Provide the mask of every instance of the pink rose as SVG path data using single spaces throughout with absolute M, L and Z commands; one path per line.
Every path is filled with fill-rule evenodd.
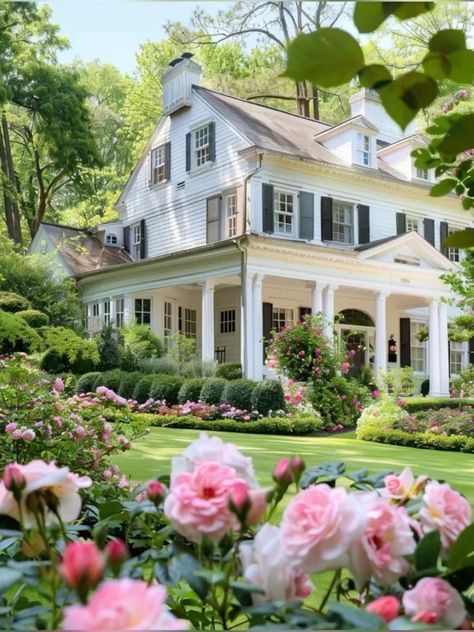
M 5 431 L 10 434 L 12 434 L 17 428 L 17 424 L 14 422 L 9 422 L 5 427 Z
M 105 556 L 108 564 L 112 569 L 114 573 L 118 573 L 123 563 L 128 557 L 128 549 L 127 545 L 124 541 L 119 538 L 114 538 L 108 542 L 104 550 Z
M 26 486 L 26 480 L 22 473 L 21 469 L 17 464 L 13 463 L 6 466 L 3 476 L 3 482 L 6 489 L 15 493 L 20 493 Z
M 102 578 L 104 567 L 104 562 L 103 557 L 96 544 L 92 541 L 76 541 L 66 545 L 64 551 L 60 570 L 67 584 L 72 588 L 81 591 L 96 586 Z
M 420 512 L 420 520 L 426 532 L 436 530 L 440 533 L 443 550 L 446 553 L 462 531 L 471 523 L 471 508 L 467 500 L 459 493 L 454 490 L 447 484 L 441 484 L 435 481 L 429 483 L 426 487 L 423 499 L 423 506 Z
M 229 499 L 234 505 L 233 509 L 241 521 L 248 525 L 255 525 L 262 519 L 265 513 L 267 504 L 266 497 L 269 490 L 261 489 L 249 489 L 239 485 L 230 496 Z
M 170 491 L 164 503 L 164 512 L 180 534 L 192 541 L 199 542 L 204 534 L 213 541 L 218 541 L 228 532 L 237 526 L 237 519 L 228 506 L 229 495 L 234 495 L 239 487 L 248 490 L 248 483 L 238 476 L 235 470 L 231 467 L 214 462 L 199 464 L 193 473 L 184 472 L 174 477 L 171 482 Z
M 242 543 L 239 550 L 242 563 L 244 578 L 250 583 L 260 587 L 264 590 L 264 594 L 252 593 L 253 602 L 257 604 L 269 601 L 286 601 L 298 598 L 304 598 L 311 594 L 313 586 L 308 577 L 303 572 L 293 569 L 284 552 L 285 548 L 281 540 L 279 528 L 266 523 L 259 531 L 253 540 Z
M 163 586 L 156 584 L 150 586 L 144 581 L 125 578 L 119 579 L 107 580 L 94 592 L 87 605 L 74 605 L 65 608 L 64 615 L 63 630 L 99 631 L 106 630 L 183 630 L 187 628 L 187 623 L 174 617 L 165 607 L 166 590 Z
M 417 495 L 421 490 L 428 479 L 426 476 L 421 476 L 415 481 L 412 471 L 409 467 L 405 467 L 399 476 L 391 474 L 384 478 L 385 487 L 379 491 L 382 496 L 396 500 L 404 501 Z
M 64 391 L 64 383 L 62 379 L 58 377 L 59 378 L 56 378 L 54 382 L 53 389 L 56 393 L 60 393 Z
M 412 621 L 446 626 L 450 629 L 459 628 L 466 616 L 466 612 L 463 600 L 457 591 L 446 581 L 440 578 L 426 577 L 418 581 L 414 588 L 405 592 L 402 599 L 403 606 L 406 614 Z
M 36 435 L 36 434 L 33 430 L 29 429 L 23 431 L 21 436 L 24 441 L 32 441 L 35 439 Z
M 344 488 L 332 488 L 326 484 L 319 484 L 299 493 L 289 504 L 284 512 L 281 527 L 281 536 L 285 551 L 288 557 L 296 567 L 310 573 L 339 568 L 346 564 L 348 551 L 353 542 L 363 534 L 366 520 L 365 514 L 354 494 L 348 494 Z
M 290 485 L 293 481 L 293 475 L 290 464 L 290 459 L 286 458 L 282 458 L 278 463 L 273 473 L 273 478 L 277 483 L 281 485 L 286 486 Z
M 108 388 L 104 386 L 98 386 L 96 389 L 96 393 L 99 395 L 105 396 L 108 390 Z
M 366 606 L 366 611 L 376 614 L 387 622 L 391 621 L 397 617 L 400 609 L 400 602 L 396 597 L 388 595 L 378 598 Z
M 18 440 L 22 438 L 22 432 L 20 429 L 16 429 L 12 431 L 12 437 L 14 440 Z
M 356 586 L 360 591 L 372 575 L 382 585 L 389 586 L 409 570 L 410 566 L 405 557 L 415 551 L 416 544 L 410 524 L 410 519 L 405 507 L 392 505 L 375 494 L 358 494 L 361 506 L 365 508 L 368 520 L 365 531 L 361 539 L 353 543 L 349 555 L 350 562 L 349 566 L 356 582 Z
M 348 362 L 343 362 L 341 365 L 341 372 L 344 374 L 348 374 L 348 373 L 350 369 L 350 363 Z
M 156 504 L 158 504 L 162 501 L 165 496 L 166 492 L 164 487 L 161 482 L 156 480 L 152 480 L 147 484 L 146 493 L 149 500 Z

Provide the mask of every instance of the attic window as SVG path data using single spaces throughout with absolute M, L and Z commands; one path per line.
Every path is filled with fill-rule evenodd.
M 108 233 L 106 237 L 106 244 L 109 245 L 117 245 L 117 236 L 113 233 Z
M 420 266 L 420 260 L 418 257 L 410 255 L 400 254 L 396 256 L 395 255 L 394 261 L 397 263 L 406 264 L 404 265 Z
M 428 169 L 421 168 L 417 167 L 416 170 L 416 177 L 419 179 L 428 180 L 429 178 L 429 174 Z
M 366 166 L 370 166 L 371 162 L 370 137 L 362 134 L 357 134 L 357 161 L 358 163 Z

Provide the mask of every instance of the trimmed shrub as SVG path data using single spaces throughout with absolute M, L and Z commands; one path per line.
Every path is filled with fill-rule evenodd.
M 137 371 L 140 368 L 137 360 L 129 348 L 119 346 L 118 351 L 118 368 L 124 371 L 131 372 Z
M 134 390 L 138 382 L 143 378 L 143 374 L 139 372 L 121 372 L 122 377 L 118 389 L 118 394 L 126 399 L 131 399 L 133 396 Z
M 163 375 L 154 378 L 150 391 L 150 397 L 155 400 L 165 400 L 168 405 L 176 405 L 178 402 L 178 395 L 181 387 L 184 381 L 183 378 L 176 376 L 171 376 Z
M 166 375 L 177 375 L 179 372 L 179 365 L 175 359 L 166 356 L 159 358 L 153 358 L 140 360 L 139 365 L 140 370 L 145 374 Z
M 432 398 L 426 397 L 424 398 L 413 398 L 406 400 L 401 404 L 403 409 L 411 414 L 420 411 L 429 409 L 436 410 L 443 408 L 458 408 L 468 406 L 474 406 L 474 398 Z
M 317 410 L 325 421 L 325 426 L 333 424 L 347 427 L 351 427 L 355 426 L 364 405 L 370 401 L 370 395 L 368 389 L 354 380 L 345 378 L 341 376 L 334 377 L 326 383 L 313 384 L 308 391 L 308 398 L 315 410 Z
M 42 342 L 40 337 L 37 332 L 26 323 L 23 319 L 19 318 L 14 314 L 0 310 L 0 353 L 6 354 L 14 352 L 29 352 L 37 350 L 41 348 Z
M 16 316 L 24 319 L 31 328 L 37 329 L 42 327 L 48 326 L 49 322 L 49 317 L 44 313 L 38 310 L 33 309 L 29 309 L 16 312 Z
M 107 371 L 99 374 L 99 376 L 94 384 L 94 390 L 99 386 L 105 386 L 110 389 L 117 393 L 119 393 L 120 388 L 122 381 L 128 374 L 118 369 Z
M 95 389 L 95 385 L 97 380 L 102 374 L 99 372 L 89 372 L 81 376 L 77 381 L 76 385 L 76 389 L 75 389 L 77 393 L 84 393 L 93 392 Z
M 30 310 L 32 306 L 30 302 L 22 296 L 13 292 L 3 291 L 0 294 L 0 310 L 12 313 L 16 313 L 22 311 Z
M 204 381 L 204 379 L 199 377 L 194 378 L 190 379 L 184 381 L 179 391 L 178 396 L 178 403 L 183 404 L 187 402 L 199 402 L 200 396 Z
M 215 372 L 215 376 L 230 380 L 242 379 L 242 367 L 240 363 L 224 363 L 218 365 Z
M 133 392 L 133 399 L 137 401 L 140 405 L 149 399 L 151 387 L 155 378 L 155 375 L 146 375 L 137 383 Z
M 84 355 L 83 351 L 79 350 L 73 361 L 65 352 L 63 352 L 62 352 L 53 348 L 45 352 L 40 362 L 40 368 L 51 373 L 60 373 L 71 372 L 77 375 L 80 375 L 94 371 L 97 367 L 97 362 L 92 358 Z
M 200 399 L 203 403 L 211 405 L 218 405 L 221 401 L 225 387 L 226 387 L 227 381 L 222 378 L 211 378 L 211 379 L 204 381 L 200 395 Z
M 120 356 L 119 355 L 119 344 L 114 335 L 114 334 L 111 324 L 105 326 L 102 330 L 96 337 L 97 347 L 100 359 L 99 368 L 103 371 L 108 371 L 119 367 Z
M 82 374 L 97 370 L 99 363 L 99 356 L 96 341 L 82 338 L 76 334 L 73 330 L 65 327 L 46 327 L 44 330 L 44 345 L 48 350 L 41 360 L 41 368 L 50 372 L 72 372 L 76 374 Z
M 279 411 L 285 409 L 285 403 L 283 387 L 279 381 L 270 379 L 266 379 L 259 382 L 253 391 L 252 398 L 252 408 L 256 410 L 261 414 L 265 416 L 269 414 L 270 411 Z
M 252 409 L 252 397 L 256 382 L 249 379 L 237 379 L 239 380 L 228 381 L 222 394 L 221 403 L 226 403 L 236 408 L 249 411 Z
M 122 329 L 122 333 L 125 346 L 130 350 L 137 360 L 148 358 L 153 358 L 162 357 L 164 350 L 163 343 L 151 330 L 148 325 L 132 324 Z
M 358 433 L 358 437 L 363 440 L 402 446 L 429 449 L 457 451 L 463 452 L 474 453 L 474 439 L 463 435 L 455 436 L 457 435 L 444 436 L 429 432 L 411 433 L 407 433 L 401 430 L 387 429 L 374 427 L 364 429 L 363 433 Z

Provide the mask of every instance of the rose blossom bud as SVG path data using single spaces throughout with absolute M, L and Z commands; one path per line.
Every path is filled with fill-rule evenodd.
M 298 483 L 304 470 L 306 466 L 304 460 L 299 456 L 295 456 L 290 459 L 290 469 L 292 473 L 296 483 Z
M 156 480 L 151 480 L 153 481 L 148 482 L 146 490 L 148 499 L 156 505 L 158 505 L 163 499 L 165 495 L 165 489 L 161 482 Z
M 26 480 L 22 472 L 20 467 L 16 464 L 8 464 L 4 470 L 3 481 L 6 489 L 12 492 L 16 500 L 20 500 L 19 499 L 21 495 L 21 491 L 25 488 L 26 484 Z
M 293 476 L 290 465 L 290 460 L 286 458 L 282 458 L 277 465 L 273 473 L 273 479 L 280 485 L 284 486 L 288 486 L 294 481 Z
M 400 603 L 396 597 L 388 595 L 389 596 L 384 596 L 377 599 L 366 606 L 366 611 L 376 614 L 387 622 L 391 621 L 397 617 L 400 609 Z
M 104 567 L 104 561 L 103 556 L 95 543 L 91 541 L 78 541 L 70 543 L 65 547 L 60 570 L 67 584 L 78 592 L 80 597 L 84 602 L 87 595 L 88 589 L 95 587 L 102 578 Z
M 24 441 L 31 441 L 35 439 L 36 435 L 34 431 L 30 429 L 28 429 L 24 431 L 21 436 Z
M 106 558 L 108 564 L 111 568 L 115 576 L 117 576 L 123 563 L 128 557 L 128 549 L 126 543 L 122 540 L 118 538 L 115 538 L 109 541 L 104 550 Z

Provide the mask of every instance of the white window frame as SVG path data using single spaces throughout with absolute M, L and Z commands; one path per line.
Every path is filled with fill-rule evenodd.
M 130 226 L 131 253 L 134 260 L 141 260 L 141 242 L 142 238 L 141 229 L 141 223 L 139 222 Z
M 418 340 L 417 335 L 420 331 L 426 329 L 426 323 L 418 321 L 410 320 L 410 364 L 414 371 L 418 375 L 426 375 L 427 361 L 427 348 L 426 341 L 422 342 Z
M 351 245 L 355 243 L 355 217 L 354 204 L 346 201 L 338 200 L 333 200 L 332 223 L 332 227 L 333 237 L 332 241 L 338 243 L 347 244 L 351 244 Z M 350 213 L 351 223 L 344 222 L 344 223 L 335 221 L 335 217 L 337 209 L 337 205 L 344 207 L 344 212 L 349 211 Z M 350 232 L 349 240 L 345 239 L 340 239 L 336 238 L 336 231 L 335 229 L 336 225 L 341 226 L 348 227 Z
M 103 316 L 104 326 L 106 326 L 110 325 L 111 319 L 111 303 L 110 299 L 106 299 L 104 302 L 103 307 Z
M 162 183 L 167 181 L 166 176 L 166 156 L 165 143 L 151 150 L 151 185 L 154 186 Z
M 210 144 L 210 123 L 205 123 L 207 124 L 201 125 L 192 131 L 192 155 L 193 165 L 195 169 L 199 169 L 212 162 L 210 154 L 211 149 Z
M 454 248 L 450 247 L 447 252 L 449 261 L 453 262 L 458 263 L 461 261 L 461 253 L 459 248 Z M 448 225 L 448 236 L 462 229 L 458 227 L 454 226 Z
M 197 311 L 196 309 L 183 306 L 178 306 L 178 329 L 181 334 L 188 338 L 197 339 Z
M 125 300 L 123 296 L 118 296 L 113 299 L 115 302 L 115 328 L 120 329 L 124 324 Z
M 164 341 L 165 349 L 169 350 L 171 337 L 173 334 L 173 301 L 165 299 L 163 303 L 163 337 Z
M 420 228 L 422 224 L 421 220 L 419 217 L 412 215 L 408 215 L 407 213 L 406 218 L 406 232 L 415 232 L 420 233 Z
M 457 376 L 462 372 L 466 365 L 466 343 L 459 341 L 451 341 L 450 344 L 449 362 L 450 372 L 450 376 Z M 459 359 L 454 360 L 454 357 L 459 357 Z
M 297 210 L 297 194 L 292 191 L 281 189 L 274 189 L 273 200 L 274 226 L 274 234 L 289 237 L 293 237 L 297 235 L 297 219 L 298 215 Z M 283 226 L 289 226 L 291 230 L 284 230 Z
M 235 307 L 220 310 L 219 324 L 220 328 L 220 334 L 224 335 L 229 334 L 235 334 L 236 330 L 236 311 Z
M 118 239 L 116 234 L 114 233 L 108 233 L 106 236 L 106 245 L 117 245 L 118 243 Z
M 237 200 L 237 192 L 234 190 L 224 193 L 223 197 L 224 205 L 223 203 L 224 225 L 224 238 L 231 238 L 237 236 L 237 219 L 238 215 Z
M 425 168 L 415 167 L 415 177 L 420 180 L 426 181 L 430 181 L 430 177 L 429 170 Z
M 272 329 L 279 331 L 284 327 L 289 324 L 294 324 L 294 308 L 280 307 L 273 304 L 272 313 Z
M 91 322 L 90 331 L 95 333 L 100 331 L 101 327 L 100 318 L 100 302 L 94 302 L 90 304 Z
M 152 317 L 152 299 L 149 297 L 134 297 L 134 316 L 136 324 L 142 324 L 147 325 L 151 327 Z M 149 310 L 145 308 L 145 301 L 147 301 L 149 306 Z M 141 306 L 137 306 L 137 302 L 141 302 Z
M 372 155 L 371 146 L 371 138 L 369 135 L 358 133 L 357 136 L 357 148 L 356 153 L 357 159 L 357 163 L 363 166 L 371 166 L 372 162 L 371 159 Z

